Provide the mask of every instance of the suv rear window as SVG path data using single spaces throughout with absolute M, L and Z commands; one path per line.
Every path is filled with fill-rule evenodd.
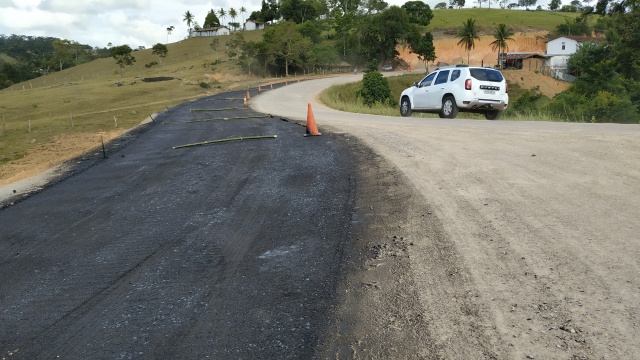
M 503 78 L 502 74 L 498 71 L 492 69 L 478 68 L 471 68 L 470 71 L 471 76 L 477 80 L 495 82 L 502 82 Z

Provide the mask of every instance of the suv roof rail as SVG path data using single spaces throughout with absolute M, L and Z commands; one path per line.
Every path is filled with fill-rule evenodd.
M 457 64 L 456 67 L 468 67 L 468 65 L 466 64 Z

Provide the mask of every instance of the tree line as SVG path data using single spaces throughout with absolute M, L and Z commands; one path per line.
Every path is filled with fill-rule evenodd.
M 13 84 L 29 80 L 54 71 L 59 71 L 74 66 L 92 61 L 96 59 L 110 56 L 108 49 L 95 48 L 72 41 L 49 37 L 14 35 L 0 35 L 0 53 L 6 54 L 7 58 L 0 58 L 0 89 L 8 87 Z

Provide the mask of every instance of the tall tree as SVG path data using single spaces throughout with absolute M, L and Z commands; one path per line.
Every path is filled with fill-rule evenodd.
M 508 46 L 507 41 L 511 41 L 515 40 L 511 37 L 515 34 L 512 29 L 507 27 L 505 23 L 500 23 L 496 28 L 493 36 L 495 40 L 491 44 L 493 50 L 498 50 L 498 59 L 501 59 L 500 55 L 503 51 L 506 52 L 508 51 Z M 498 61 L 500 62 L 500 66 L 502 69 L 502 61 Z
M 317 10 L 312 1 L 308 0 L 280 0 L 280 12 L 284 20 L 288 21 L 292 21 L 298 24 L 300 24 L 308 20 L 315 20 L 317 17 Z
M 558 10 L 560 8 L 561 4 L 561 0 L 551 0 L 548 6 L 549 10 L 554 11 Z
M 184 15 L 183 20 L 187 24 L 189 31 L 191 28 L 191 26 L 194 20 L 194 16 L 190 11 L 186 11 Z
M 218 10 L 218 15 L 220 19 L 220 25 L 223 25 L 224 23 L 224 18 L 225 18 L 227 14 L 224 8 L 220 8 L 219 12 Z
M 423 61 L 427 74 L 428 72 L 428 62 L 434 62 L 436 58 L 435 48 L 433 42 L 433 36 L 431 32 L 426 32 L 424 36 L 420 38 L 418 43 L 412 45 L 413 52 L 418 55 L 419 60 Z
M 232 23 L 235 23 L 235 20 L 237 16 L 238 15 L 236 10 L 234 8 L 230 8 L 229 11 L 228 15 L 229 15 L 232 21 Z M 237 26 L 234 25 L 235 26 L 237 30 Z
M 60 71 L 62 71 L 64 63 L 70 60 L 73 52 L 73 41 L 67 40 L 56 40 L 53 42 L 54 54 L 56 59 L 58 60 Z
M 169 40 L 169 36 L 175 28 L 173 27 L 175 26 L 170 26 L 166 28 L 167 32 L 167 44 Z
M 433 13 L 429 5 L 423 2 L 424 1 L 408 1 L 400 7 L 405 10 L 409 16 L 410 19 L 413 23 L 424 26 L 428 26 L 430 22 L 433 18 Z
M 242 18 L 242 27 L 243 31 L 245 30 L 245 26 L 244 15 L 242 14 L 247 13 L 247 9 L 243 6 L 239 9 L 239 12 Z
M 364 7 L 366 10 L 366 15 L 378 13 L 383 11 L 389 7 L 389 5 L 387 2 L 380 0 L 364 0 Z
M 120 45 L 122 46 L 111 47 L 110 52 L 112 56 L 116 61 L 116 64 L 120 67 L 121 71 L 121 75 L 122 77 L 124 67 L 133 65 L 137 60 L 131 55 L 132 49 L 127 45 Z
M 205 21 L 203 25 L 203 28 L 207 28 L 216 27 L 221 25 L 221 23 L 217 16 L 216 17 L 216 13 L 212 8 L 208 13 L 205 19 Z
M 381 13 L 369 16 L 364 18 L 362 23 L 358 27 L 361 53 L 369 67 L 376 68 L 378 64 L 395 58 L 398 54 L 396 48 L 400 41 L 406 40 L 410 43 L 415 43 L 417 38 L 420 36 L 416 25 L 411 22 L 405 10 L 395 6 L 391 6 L 390 8 Z
M 261 11 L 260 9 L 260 14 L 262 18 L 260 21 L 265 22 L 271 22 L 275 20 L 280 19 L 281 15 L 279 2 L 276 0 L 262 0 Z
M 166 57 L 168 53 L 168 48 L 164 44 L 158 43 L 152 47 L 152 54 L 156 55 L 159 57 L 160 63 L 162 63 L 162 59 Z
M 293 65 L 301 65 L 303 55 L 311 45 L 311 41 L 300 34 L 295 23 L 287 21 L 271 27 L 263 36 L 264 40 L 268 45 L 270 51 L 276 59 L 281 59 L 284 63 L 285 76 L 289 77 L 289 67 Z
M 475 46 L 475 41 L 480 40 L 477 29 L 475 23 L 475 19 L 469 18 L 463 23 L 463 27 L 459 30 L 458 35 L 461 38 L 457 44 L 463 47 L 468 53 L 468 60 L 467 64 L 470 65 L 470 52 Z

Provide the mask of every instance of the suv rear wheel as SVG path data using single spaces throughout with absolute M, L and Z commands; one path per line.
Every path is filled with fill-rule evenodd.
M 497 120 L 500 118 L 502 111 L 496 110 L 491 110 L 484 113 L 486 119 L 489 120 Z
M 411 104 L 409 98 L 405 96 L 405 97 L 402 98 L 400 105 L 400 112 L 401 116 L 406 117 L 410 117 L 412 114 Z
M 443 100 L 442 107 L 440 113 L 440 117 L 444 118 L 448 118 L 452 119 L 456 117 L 458 113 L 458 108 L 454 97 L 449 95 L 450 96 L 446 96 Z

